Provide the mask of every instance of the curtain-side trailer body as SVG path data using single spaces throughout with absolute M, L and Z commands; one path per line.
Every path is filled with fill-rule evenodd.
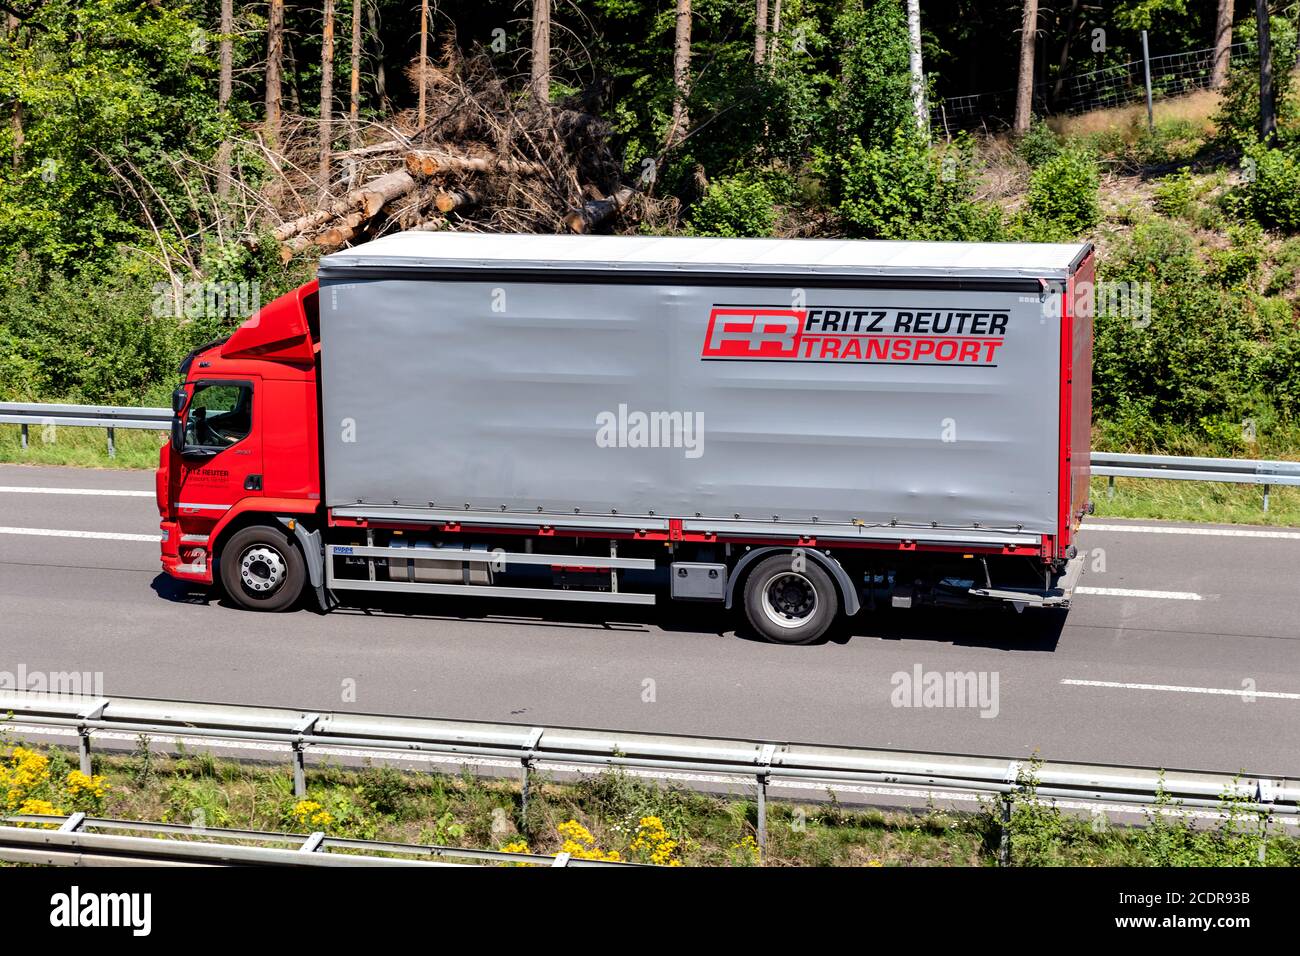
M 1072 541 L 1087 505 L 1093 257 L 1090 245 L 934 243 L 407 233 L 378 240 L 322 259 L 317 282 L 263 308 L 233 335 L 187 359 L 173 440 L 159 470 L 165 567 L 178 576 L 221 581 L 239 604 L 270 609 L 288 606 L 310 585 L 324 607 L 358 589 L 640 604 L 667 597 L 744 606 L 750 626 L 770 640 L 813 641 L 839 616 L 881 603 L 1067 605 L 1080 563 Z M 229 507 L 187 512 L 185 502 Z

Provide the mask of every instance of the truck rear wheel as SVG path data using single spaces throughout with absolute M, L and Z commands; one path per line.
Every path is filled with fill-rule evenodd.
M 797 562 L 793 554 L 778 554 L 760 561 L 745 580 L 744 601 L 747 619 L 756 632 L 769 641 L 787 644 L 808 644 L 824 635 L 839 614 L 839 595 L 829 574 L 814 559 Z
M 219 560 L 220 577 L 227 594 L 237 604 L 245 610 L 282 611 L 292 606 L 301 595 L 306 579 L 306 569 L 303 556 L 291 538 L 278 528 L 257 525 L 241 529 L 230 537 L 223 548 Z

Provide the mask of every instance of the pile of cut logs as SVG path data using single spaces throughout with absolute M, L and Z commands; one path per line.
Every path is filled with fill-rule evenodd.
M 548 171 L 543 163 L 469 155 L 450 149 L 407 149 L 395 141 L 354 149 L 352 158 L 369 162 L 379 159 L 401 160 L 405 168 L 387 171 L 346 192 L 341 198 L 325 201 L 322 206 L 276 227 L 273 232 L 284 261 L 313 246 L 328 251 L 393 230 L 435 230 L 456 228 L 458 220 L 471 229 L 473 225 L 462 218 L 483 201 L 483 184 L 493 176 L 546 178 Z M 585 188 L 583 202 L 561 216 L 563 228 L 578 234 L 592 231 L 625 207 L 636 193 L 626 186 L 607 196 L 592 187 Z

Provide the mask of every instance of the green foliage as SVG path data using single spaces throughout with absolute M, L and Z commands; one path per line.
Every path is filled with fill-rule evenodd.
M 1246 44 L 1247 50 L 1230 72 L 1215 122 L 1221 142 L 1228 148 L 1243 149 L 1258 141 L 1260 124 L 1258 32 L 1254 16 L 1237 22 L 1234 31 L 1234 42 Z M 1270 19 L 1271 58 L 1273 66 L 1273 87 L 1276 106 L 1278 139 L 1283 143 L 1292 142 L 1300 133 L 1300 121 L 1293 92 L 1293 78 L 1290 66 L 1296 62 L 1297 44 L 1297 28 L 1290 19 L 1275 16 Z
M 1185 168 L 1178 173 L 1164 178 L 1155 189 L 1154 204 L 1157 211 L 1166 216 L 1177 218 L 1186 218 L 1192 211 L 1197 191 L 1196 184 L 1188 169 Z
M 961 148 L 931 149 L 905 128 L 899 128 L 888 147 L 866 147 L 856 142 L 834 166 L 840 185 L 839 213 L 854 234 L 868 238 L 990 241 L 1000 237 L 1001 223 L 997 209 L 974 202 L 974 184 L 969 151 Z
M 1290 301 L 1255 292 L 1264 259 L 1260 230 L 1247 226 L 1232 229 L 1228 247 L 1200 260 L 1188 230 L 1168 220 L 1152 219 L 1137 226 L 1103 261 L 1103 279 L 1150 296 L 1150 314 L 1110 314 L 1100 307 L 1094 324 L 1094 416 L 1106 425 L 1106 441 L 1114 446 L 1153 448 L 1168 447 L 1180 430 L 1189 430 L 1229 452 L 1242 452 L 1243 422 L 1255 422 L 1258 428 L 1284 429 L 1300 415 L 1300 335 Z
M 1032 173 L 1027 197 L 1025 227 L 1028 237 L 1044 241 L 1062 241 L 1081 236 L 1096 225 L 1101 218 L 1098 199 L 1099 175 L 1095 160 L 1089 152 L 1075 147 L 1063 150 L 1040 165 Z
M 690 235 L 731 237 L 762 237 L 771 235 L 775 222 L 774 198 L 764 182 L 742 177 L 717 180 L 711 184 L 702 200 L 694 207 L 687 231 Z
M 197 43 L 202 25 L 187 4 L 148 4 L 127 0 L 51 0 L 35 7 L 21 27 L 0 37 L 0 100 L 21 104 L 22 145 L 15 140 L 14 125 L 6 123 L 0 134 L 0 154 L 19 157 L 17 165 L 0 165 L 0 268 L 11 264 L 21 251 L 49 265 L 68 266 L 113 255 L 118 242 L 155 245 L 149 224 L 177 219 L 183 230 L 196 224 L 186 192 L 187 180 L 194 175 L 193 159 L 207 157 L 232 120 L 219 118 L 210 81 L 216 64 L 203 43 Z
M 875 0 L 836 18 L 832 30 L 835 46 L 839 50 L 841 75 L 832 97 L 831 110 L 834 126 L 829 142 L 832 148 L 844 148 L 855 142 L 863 144 L 868 148 L 879 146 L 888 148 L 897 129 L 913 125 L 908 33 L 903 4 L 883 0 Z
M 1245 210 L 1260 224 L 1287 232 L 1300 232 L 1300 162 L 1292 152 L 1269 148 L 1262 144 L 1255 144 L 1247 149 L 1242 168 L 1249 171 L 1243 192 Z
M 1020 156 L 1032 167 L 1037 167 L 1054 158 L 1061 152 L 1062 144 L 1059 136 L 1040 118 L 1035 118 L 1029 129 L 1016 144 L 1016 149 Z

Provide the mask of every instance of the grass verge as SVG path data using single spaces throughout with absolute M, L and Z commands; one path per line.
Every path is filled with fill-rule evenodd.
M 106 431 L 100 428 L 76 427 L 53 427 L 44 429 L 36 425 L 30 426 L 28 448 L 21 447 L 21 425 L 0 425 L 0 463 L 127 469 L 155 469 L 158 463 L 158 448 L 168 438 L 165 432 L 134 429 L 116 429 L 114 438 L 116 457 L 108 457 Z
M 1271 486 L 1268 512 L 1263 511 L 1263 486 L 1211 482 L 1129 478 L 1115 478 L 1114 498 L 1108 496 L 1107 478 L 1094 476 L 1090 493 L 1095 506 L 1094 521 L 1109 517 L 1154 519 L 1195 522 L 1300 527 L 1300 486 Z
M 169 758 L 153 753 L 143 737 L 130 756 L 97 755 L 94 778 L 75 771 L 75 756 L 59 749 L 5 747 L 0 763 L 0 793 L 7 793 L 8 812 L 85 812 L 131 820 L 176 822 L 202 827 L 326 833 L 352 838 L 554 853 L 675 866 L 779 866 L 995 865 L 1000 834 L 998 816 L 991 805 L 978 813 L 956 814 L 932 809 L 917 813 L 848 809 L 829 798 L 817 805 L 769 802 L 769 847 L 761 855 L 755 842 L 756 805 L 750 800 L 665 788 L 615 770 L 572 784 L 549 783 L 540 775 L 531 791 L 528 820 L 521 819 L 519 787 L 512 782 L 479 780 L 471 775 L 406 772 L 373 765 L 354 770 L 332 766 L 310 771 L 306 799 L 294 797 L 289 769 L 219 760 L 203 753 Z M 1124 829 L 1065 815 L 1026 786 L 1016 801 L 1012 819 L 1012 863 L 1018 865 L 1300 865 L 1300 843 L 1265 818 L 1231 809 L 1221 825 L 1197 828 L 1178 816 L 1153 815 L 1151 826 Z

